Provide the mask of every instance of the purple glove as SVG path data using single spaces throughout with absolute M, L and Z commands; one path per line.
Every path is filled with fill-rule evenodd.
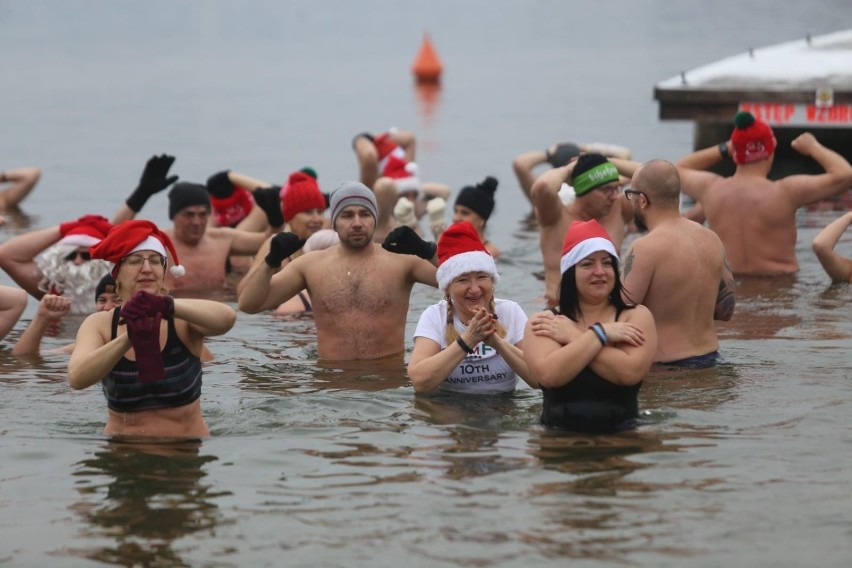
M 140 382 L 151 382 L 165 379 L 165 373 L 160 344 L 160 323 L 164 317 L 169 318 L 173 316 L 174 310 L 174 299 L 170 296 L 162 296 L 140 291 L 135 294 L 121 307 L 121 315 L 127 327 L 127 331 L 136 356 L 138 374 Z
M 121 312 L 121 316 L 126 320 L 133 319 L 137 319 L 141 317 L 158 315 L 162 318 L 169 319 L 174 315 L 174 300 L 172 296 L 153 294 L 143 291 L 139 291 L 132 296 L 124 305 Z

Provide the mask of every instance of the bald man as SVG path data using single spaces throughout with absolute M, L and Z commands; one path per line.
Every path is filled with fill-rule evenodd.
M 653 160 L 640 166 L 633 175 L 630 186 L 625 189 L 625 197 L 632 203 L 635 223 L 640 229 L 650 231 L 632 243 L 624 259 L 622 272 L 623 292 L 626 302 L 645 305 L 654 315 L 659 342 L 654 362 L 686 368 L 703 368 L 713 366 L 720 360 L 714 319 L 731 320 L 735 305 L 734 283 L 722 241 L 714 232 L 682 216 L 679 209 L 681 185 L 677 167 L 665 160 Z

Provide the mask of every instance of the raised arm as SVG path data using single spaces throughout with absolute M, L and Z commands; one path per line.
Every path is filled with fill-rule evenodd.
M 852 281 L 852 259 L 840 255 L 835 249 L 840 238 L 852 223 L 852 211 L 846 213 L 825 227 L 813 240 L 812 247 L 820 263 L 833 282 Z
M 274 308 L 297 294 L 307 286 L 303 270 L 305 263 L 313 261 L 305 256 L 297 258 L 283 269 L 280 268 L 282 261 L 301 249 L 305 241 L 292 233 L 278 233 L 269 239 L 269 252 L 264 256 L 258 255 L 241 283 L 238 293 L 238 306 L 241 311 L 248 313 L 256 313 Z
M 111 220 L 114 225 L 123 221 L 133 219 L 138 212 L 142 209 L 149 198 L 168 187 L 178 180 L 178 175 L 168 176 L 169 170 L 175 160 L 174 156 L 163 154 L 159 156 L 153 156 L 147 161 L 139 182 L 136 188 L 116 212 Z
M 547 163 L 547 150 L 533 150 L 519 155 L 514 158 L 512 164 L 513 169 L 519 184 L 525 196 L 532 202 L 531 193 L 532 186 L 536 178 L 536 176 L 533 170 L 538 166 Z
M 188 299 L 183 298 L 174 300 L 174 317 L 186 321 L 197 334 L 204 337 L 226 334 L 233 326 L 236 320 L 236 312 L 224 303 L 216 301 L 200 299 Z
M 35 167 L 21 167 L 17 168 L 0 171 L 0 183 L 8 185 L 0 190 L 0 209 L 8 209 L 17 208 L 21 202 L 25 199 L 40 179 L 41 172 L 39 168 Z
M 785 177 L 779 182 L 783 188 L 792 193 L 795 205 L 799 207 L 820 201 L 847 190 L 852 186 L 852 167 L 846 159 L 838 153 L 822 145 L 811 133 L 805 132 L 791 142 L 791 147 L 799 153 L 812 158 L 824 169 L 826 173 L 815 175 L 794 175 Z
M 98 312 L 87 317 L 78 331 L 75 346 L 68 363 L 68 377 L 69 385 L 75 389 L 83 389 L 98 383 L 108 374 L 121 358 L 131 347 L 130 339 L 126 332 L 121 333 L 114 339 L 107 341 L 100 330 L 109 329 L 112 312 Z
M 226 227 L 222 227 L 214 229 L 207 229 L 227 236 L 230 240 L 229 254 L 236 255 L 255 255 L 263 244 L 270 234 L 268 230 L 264 232 L 259 232 L 247 231 Z
M 568 165 L 546 171 L 536 178 L 532 185 L 531 196 L 539 224 L 543 226 L 555 225 L 561 219 L 563 206 L 558 193 L 564 183 L 570 178 L 575 162 Z
M 26 307 L 27 301 L 27 293 L 22 289 L 6 286 L 0 286 L 0 339 L 6 336 L 10 330 L 14 327 Z
M 35 261 L 35 257 L 44 250 L 61 239 L 60 225 L 54 226 L 20 235 L 0 244 L 0 266 L 18 285 L 35 298 L 39 299 L 45 294 L 37 287 L 42 275 Z
M 58 322 L 69 312 L 72 303 L 67 298 L 47 293 L 40 301 L 35 315 L 12 350 L 12 354 L 16 356 L 35 355 L 39 354 L 42 340 L 49 327 Z

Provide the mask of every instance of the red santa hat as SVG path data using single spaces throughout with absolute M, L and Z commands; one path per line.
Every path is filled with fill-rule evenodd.
M 756 119 L 750 112 L 740 110 L 734 118 L 735 128 L 731 136 L 731 141 L 733 149 L 733 159 L 736 164 L 745 164 L 769 158 L 774 152 L 777 142 L 771 127 L 763 121 Z
M 117 274 L 121 260 L 132 253 L 142 250 L 148 250 L 156 252 L 166 258 L 170 257 L 175 264 L 170 269 L 171 274 L 176 277 L 185 276 L 185 268 L 179 264 L 178 258 L 172 242 L 154 223 L 146 220 L 128 220 L 117 225 L 108 233 L 104 239 L 90 249 L 92 258 L 106 260 L 115 263 L 112 273 L 114 278 Z
M 421 188 L 421 183 L 418 177 L 419 170 L 417 164 L 413 162 L 409 162 L 402 158 L 391 155 L 388 160 L 383 171 L 383 175 L 393 179 L 399 193 L 410 192 L 419 192 Z
M 289 222 L 296 214 L 314 209 L 326 210 L 326 203 L 315 178 L 302 171 L 296 171 L 289 176 L 287 183 L 280 193 L 283 215 L 285 222 Z
M 234 191 L 225 197 L 218 197 L 212 193 L 210 195 L 212 209 L 217 225 L 224 227 L 232 227 L 236 225 L 247 216 L 254 206 L 255 201 L 250 191 L 240 186 L 234 186 Z
M 101 241 L 114 226 L 104 217 L 99 215 L 85 215 L 76 220 L 60 224 L 60 232 L 61 238 L 57 244 L 70 245 L 78 247 L 90 247 Z
M 375 137 L 373 141 L 374 144 L 378 153 L 378 159 L 381 161 L 393 152 L 398 146 L 390 136 L 390 132 L 385 132 Z
M 604 227 L 595 219 L 588 221 L 573 221 L 566 234 L 563 244 L 560 265 L 560 272 L 564 274 L 568 269 L 595 252 L 604 251 L 618 258 L 616 247 Z
M 449 226 L 442 234 L 437 245 L 437 253 L 439 264 L 436 276 L 438 281 L 439 289 L 446 291 L 452 281 L 464 274 L 472 272 L 484 272 L 490 274 L 496 283 L 500 278 L 493 258 L 487 251 L 470 221 L 460 221 Z

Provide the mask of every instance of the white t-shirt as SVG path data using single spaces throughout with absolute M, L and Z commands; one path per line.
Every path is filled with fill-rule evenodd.
M 518 379 L 516 374 L 496 350 L 481 342 L 475 346 L 471 346 L 473 353 L 467 355 L 438 388 L 442 391 L 473 393 L 490 393 L 509 392 L 515 389 Z M 442 349 L 446 348 L 447 302 L 443 300 L 430 306 L 422 313 L 413 337 L 425 337 L 438 343 Z M 507 331 L 505 340 L 514 345 L 523 339 L 524 328 L 528 318 L 522 308 L 514 301 L 495 299 L 495 310 L 499 322 Z M 460 336 L 468 328 L 454 315 L 454 326 Z

